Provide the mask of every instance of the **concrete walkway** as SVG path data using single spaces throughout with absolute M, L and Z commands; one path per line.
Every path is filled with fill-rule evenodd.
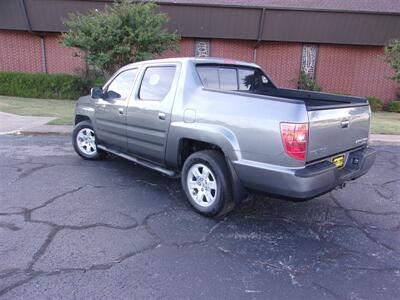
M 56 118 L 50 117 L 42 117 L 20 116 L 8 113 L 0 112 L 0 135 L 9 134 L 34 135 L 70 135 L 74 127 L 70 125 L 48 125 L 46 124 Z M 373 145 L 400 145 L 400 135 L 393 135 L 371 134 L 370 139 L 370 143 Z
M 376 145 L 400 145 L 400 135 L 391 135 L 375 134 L 371 134 L 370 138 L 371 144 Z
M 47 125 L 47 123 L 57 118 L 52 117 L 43 117 L 25 116 L 21 116 L 9 113 L 0 112 L 0 135 L 11 134 L 47 134 L 66 135 L 71 133 L 73 126 L 55 125 Z

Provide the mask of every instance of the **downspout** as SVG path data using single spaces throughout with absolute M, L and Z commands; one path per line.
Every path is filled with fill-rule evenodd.
M 33 33 L 32 27 L 27 9 L 25 0 L 20 0 L 20 3 L 22 7 L 23 12 L 26 25 L 28 29 L 28 32 L 40 38 L 41 52 L 42 67 L 42 71 L 47 74 L 47 64 L 46 60 L 45 43 L 45 39 L 44 41 L 45 36 L 44 33 L 38 34 L 34 32 Z
M 41 52 L 42 64 L 42 68 L 43 72 L 47 74 L 48 73 L 47 68 L 46 50 L 45 45 L 45 35 L 46 34 L 43 33 L 39 34 L 41 43 Z
M 263 7 L 261 14 L 259 22 L 257 37 L 257 41 L 254 46 L 253 49 L 253 63 L 256 63 L 257 57 L 257 48 L 261 42 L 262 41 L 262 37 L 264 24 L 265 13 L 266 9 L 264 8 Z

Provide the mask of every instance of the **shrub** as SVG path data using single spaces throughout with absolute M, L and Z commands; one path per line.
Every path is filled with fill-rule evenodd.
M 103 76 L 99 76 L 95 78 L 94 81 L 94 86 L 98 86 L 100 87 L 104 85 L 107 81 L 106 77 Z
M 35 98 L 56 99 L 70 99 L 75 100 L 81 96 L 88 93 L 91 85 L 89 81 L 76 76 L 61 74 L 28 73 L 6 72 L 0 72 L 0 95 Z
M 165 13 L 161 13 L 157 5 L 151 1 L 119 0 L 110 5 L 106 5 L 104 10 L 91 10 L 85 14 L 70 14 L 65 23 L 68 30 L 63 36 L 63 44 L 68 47 L 73 47 L 81 49 L 85 54 L 86 59 L 88 63 L 102 71 L 104 75 L 110 75 L 119 68 L 131 62 L 140 61 L 148 59 L 167 50 L 173 50 L 177 51 L 179 48 L 179 36 L 175 33 L 169 33 L 166 26 L 169 19 Z
M 395 112 L 400 113 L 400 100 L 397 100 L 393 101 L 389 104 L 388 109 L 391 112 Z
M 388 43 L 389 44 L 385 47 L 384 52 L 385 53 L 384 57 L 387 63 L 390 65 L 394 72 L 394 76 L 390 77 L 393 81 L 400 82 L 400 40 L 393 40 Z
M 300 74 L 298 82 L 298 88 L 302 90 L 319 91 L 317 92 L 321 91 L 321 89 L 319 85 L 304 72 L 302 71 Z
M 382 111 L 383 107 L 383 103 L 379 98 L 373 97 L 367 97 L 369 103 L 372 111 Z

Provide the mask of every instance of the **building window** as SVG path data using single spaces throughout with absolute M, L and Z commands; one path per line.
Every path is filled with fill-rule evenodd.
M 315 75 L 316 61 L 317 57 L 318 45 L 312 44 L 304 44 L 302 49 L 301 70 L 303 72 L 307 75 L 308 75 L 310 79 L 315 79 Z
M 195 43 L 195 56 L 198 57 L 209 57 L 210 55 L 210 41 L 208 40 L 196 40 Z

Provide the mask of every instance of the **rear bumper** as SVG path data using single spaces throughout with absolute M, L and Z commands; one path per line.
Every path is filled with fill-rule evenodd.
M 349 153 L 345 167 L 341 169 L 337 169 L 331 162 L 325 161 L 300 169 L 292 169 L 272 167 L 264 164 L 260 164 L 246 161 L 239 161 L 233 162 L 234 168 L 243 185 L 247 188 L 283 197 L 304 200 L 312 198 L 328 192 L 347 181 L 355 179 L 365 174 L 370 169 L 374 162 L 376 157 L 376 151 L 369 147 Z

